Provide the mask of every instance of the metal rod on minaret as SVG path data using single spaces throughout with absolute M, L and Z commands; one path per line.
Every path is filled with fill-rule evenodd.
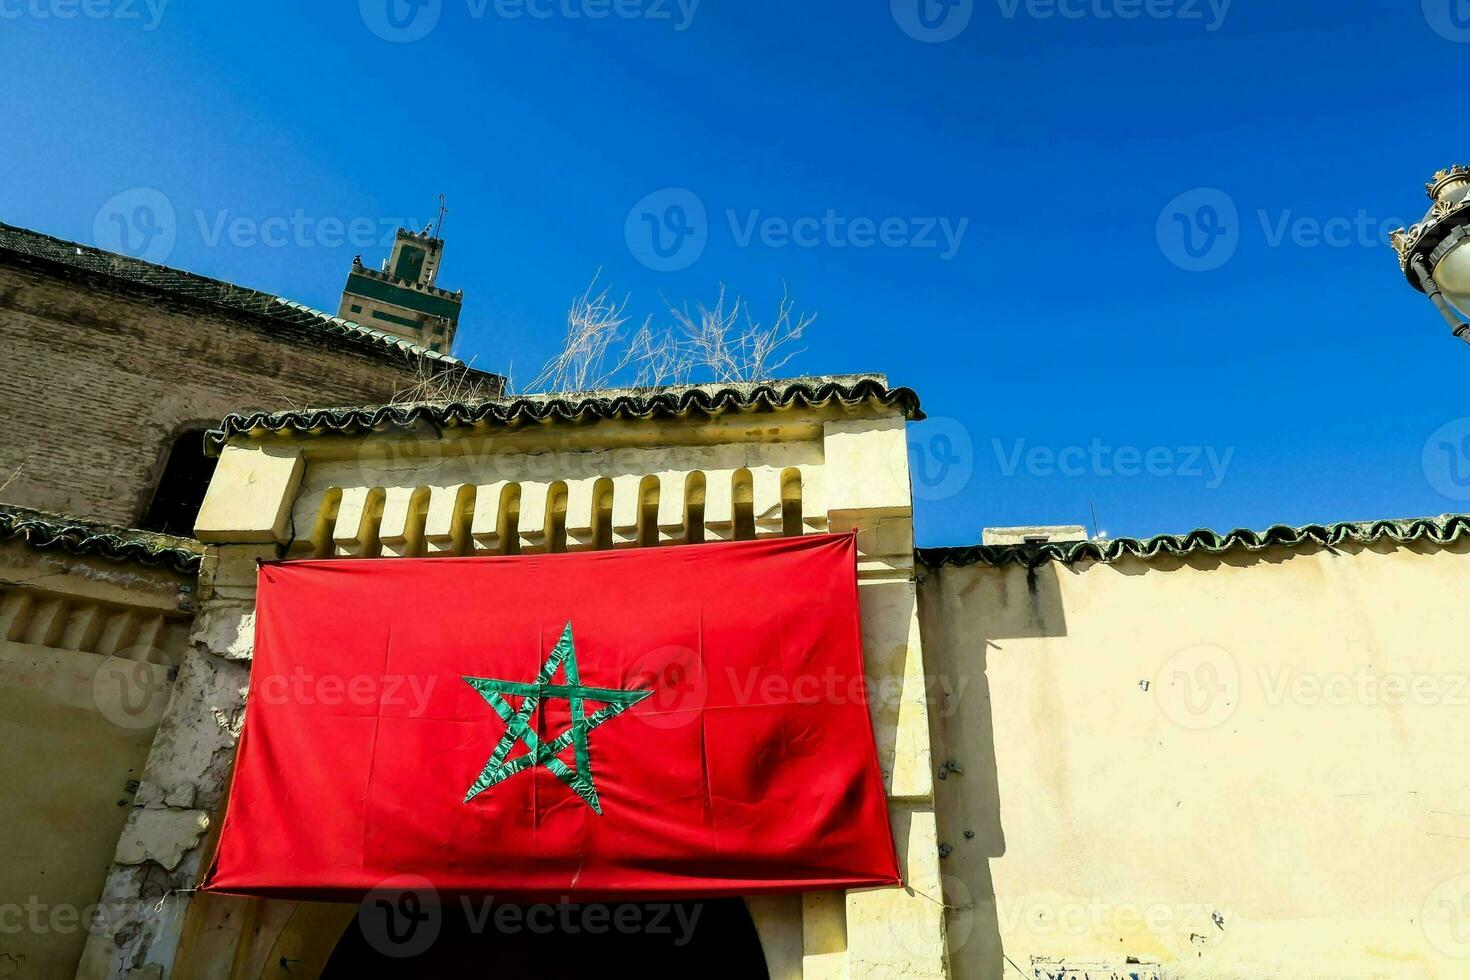
M 441 193 L 438 197 L 440 204 L 434 234 L 435 239 L 442 238 L 442 227 L 445 216 L 448 212 L 445 195 Z

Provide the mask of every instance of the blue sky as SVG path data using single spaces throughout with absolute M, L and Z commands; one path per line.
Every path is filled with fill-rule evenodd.
M 443 192 L 450 206 L 441 284 L 467 292 L 458 354 L 526 380 L 555 349 L 568 301 L 597 273 L 640 315 L 712 298 L 722 282 L 767 317 L 786 287 L 798 308 L 820 314 L 786 373 L 880 372 L 918 390 L 933 421 L 913 429 L 921 544 L 971 544 L 985 525 L 1092 522 L 1114 535 L 1454 512 L 1470 494 L 1466 392 L 1470 352 L 1402 279 L 1381 232 L 1424 213 L 1423 180 L 1470 151 L 1439 93 L 1457 91 L 1470 49 L 1470 0 L 1232 0 L 882 0 L 836 3 L 699 0 L 447 0 L 227 5 L 176 0 L 0 0 L 0 54 L 6 67 L 0 220 L 115 248 L 122 232 L 110 217 L 146 203 L 168 223 L 160 260 L 334 310 L 353 253 L 375 265 L 396 220 L 429 221 Z

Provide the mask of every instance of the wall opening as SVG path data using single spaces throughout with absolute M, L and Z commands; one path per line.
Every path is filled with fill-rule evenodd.
M 473 902 L 446 902 L 436 906 L 388 901 L 391 897 L 371 899 L 382 904 L 355 917 L 342 934 L 320 976 L 324 980 L 346 980 L 375 975 L 432 977 L 487 974 L 499 977 L 528 977 L 537 980 L 583 980 L 588 977 L 634 974 L 645 977 L 769 978 L 760 941 L 743 899 L 672 903 L 548 904 L 521 906 Z
M 207 489 L 218 462 L 217 458 L 208 457 L 203 450 L 205 429 L 189 429 L 175 438 L 170 446 L 160 479 L 139 525 L 144 530 L 187 537 L 193 537 L 195 523 Z

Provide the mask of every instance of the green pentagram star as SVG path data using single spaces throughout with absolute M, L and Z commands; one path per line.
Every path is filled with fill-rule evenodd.
M 567 623 L 560 639 L 532 683 L 469 677 L 462 678 L 479 692 L 508 726 L 486 765 L 464 798 L 465 803 L 503 780 L 535 765 L 544 765 L 601 816 L 602 810 L 592 773 L 588 733 L 652 694 L 652 689 L 632 690 L 584 687 L 580 680 L 571 622 Z M 541 741 L 529 721 L 543 697 L 566 698 L 570 703 L 571 728 L 550 741 Z M 556 755 L 574 745 L 575 770 L 569 767 Z M 528 752 L 507 763 L 507 758 L 518 742 L 526 745 Z M 589 716 L 584 708 L 587 699 L 606 705 Z M 513 711 L 504 696 L 522 696 L 520 711 Z M 559 668 L 564 668 L 566 683 L 561 685 L 549 683 Z

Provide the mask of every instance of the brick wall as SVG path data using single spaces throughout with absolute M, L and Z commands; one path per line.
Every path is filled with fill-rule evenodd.
M 407 358 L 308 327 L 296 326 L 158 296 L 123 283 L 17 261 L 0 254 L 0 486 L 0 501 L 133 526 L 145 511 L 173 439 L 185 428 L 211 426 L 231 411 L 362 404 L 384 401 L 413 378 L 414 366 Z

